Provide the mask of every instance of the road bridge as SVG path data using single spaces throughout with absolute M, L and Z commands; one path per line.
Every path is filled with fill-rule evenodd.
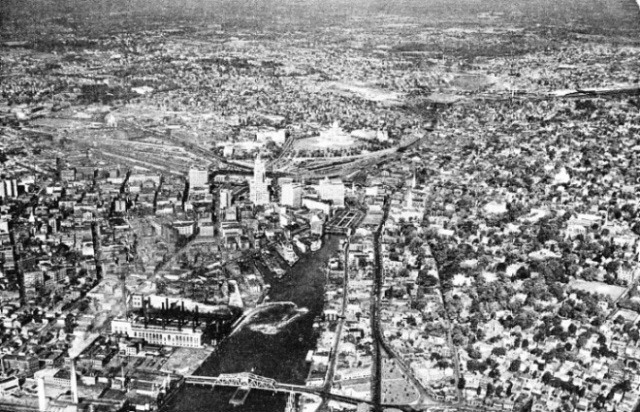
M 321 387 L 308 386 L 277 382 L 276 380 L 245 372 L 234 374 L 222 374 L 216 377 L 191 375 L 185 377 L 185 383 L 193 385 L 210 386 L 214 387 L 219 386 L 233 387 L 262 390 L 294 394 L 307 394 L 319 396 L 325 399 L 348 404 L 357 405 L 363 403 L 370 405 L 374 403 L 370 400 L 361 399 L 327 392 Z M 393 407 L 406 412 L 413 412 L 417 410 L 411 405 L 384 405 L 382 406 Z

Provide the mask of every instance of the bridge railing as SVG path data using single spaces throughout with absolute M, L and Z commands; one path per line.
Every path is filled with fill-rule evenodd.
M 195 376 L 188 376 L 187 380 L 193 381 L 206 382 L 216 385 L 246 387 L 262 389 L 276 389 L 277 383 L 275 380 L 250 373 L 240 373 L 238 374 L 222 374 L 217 377 Z

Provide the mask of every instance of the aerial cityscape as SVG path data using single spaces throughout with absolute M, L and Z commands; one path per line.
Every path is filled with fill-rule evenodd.
M 0 411 L 23 412 L 229 412 L 453 412 L 640 411 L 640 0 L 398 0 L 261 0 L 2 0 L 0 8 Z

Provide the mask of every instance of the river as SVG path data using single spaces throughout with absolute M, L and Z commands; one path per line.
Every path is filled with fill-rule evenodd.
M 303 384 L 308 372 L 309 366 L 305 361 L 307 352 L 315 348 L 317 338 L 313 329 L 314 318 L 322 312 L 323 307 L 325 278 L 324 269 L 328 260 L 338 252 L 340 236 L 325 236 L 323 247 L 316 252 L 302 257 L 282 279 L 265 278 L 265 282 L 271 285 L 269 296 L 271 302 L 282 301 L 292 301 L 300 308 L 307 308 L 308 312 L 283 328 L 279 333 L 271 335 L 253 331 L 247 327 L 222 342 L 218 350 L 212 354 L 195 374 L 213 376 L 223 373 L 251 372 L 283 382 Z M 227 411 L 242 412 L 283 412 L 286 404 L 286 395 L 252 390 L 243 406 L 231 406 L 229 401 L 236 388 L 217 388 L 213 391 L 209 388 L 185 386 L 164 409 L 167 412 L 223 412 Z

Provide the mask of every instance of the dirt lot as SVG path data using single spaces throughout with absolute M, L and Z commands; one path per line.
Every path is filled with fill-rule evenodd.
M 175 372 L 187 375 L 193 374 L 208 357 L 213 350 L 209 348 L 203 349 L 177 348 L 166 362 L 161 369 L 162 371 L 171 372 Z

